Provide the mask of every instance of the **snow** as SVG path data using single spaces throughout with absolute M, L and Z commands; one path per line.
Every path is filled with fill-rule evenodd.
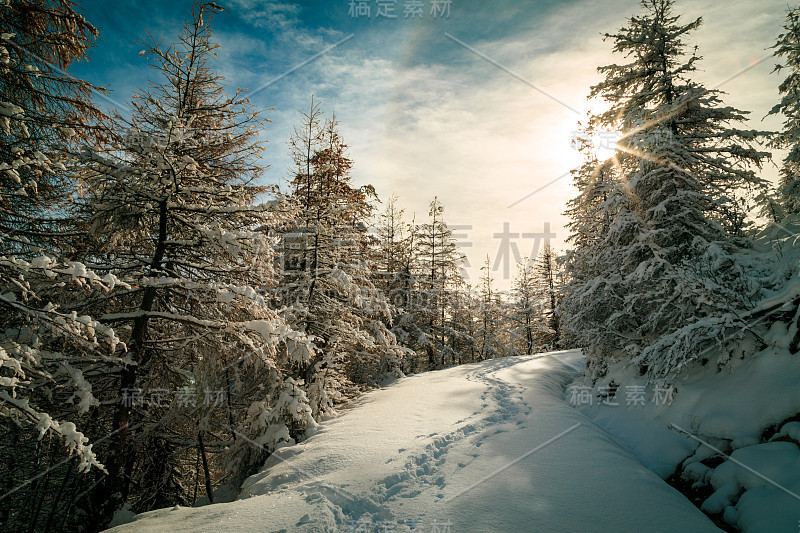
M 800 521 L 800 489 L 800 451 L 796 444 L 788 442 L 770 442 L 735 450 L 731 455 L 731 460 L 723 463 L 710 474 L 710 483 L 716 492 L 703 503 L 703 509 L 712 512 L 726 511 L 727 518 L 748 533 L 761 532 L 794 531 Z
M 297 532 L 340 531 L 481 531 L 718 531 L 708 518 L 566 400 L 565 387 L 584 363 L 577 350 L 537 356 L 502 358 L 399 379 L 384 388 L 365 394 L 336 419 L 323 422 L 305 442 L 277 450 L 259 473 L 247 479 L 236 501 L 193 508 L 162 509 L 137 516 L 134 522 L 113 528 L 114 532 L 251 531 Z
M 579 410 L 612 434 L 646 466 L 664 478 L 669 477 L 682 462 L 684 479 L 695 482 L 695 486 L 710 485 L 714 493 L 702 503 L 701 509 L 713 514 L 722 514 L 723 519 L 746 533 L 773 531 L 796 531 L 800 522 L 800 450 L 797 443 L 800 436 L 800 422 L 788 422 L 780 426 L 770 442 L 762 442 L 762 432 L 800 413 L 800 359 L 783 349 L 770 348 L 745 359 L 734 358 L 723 372 L 717 372 L 711 365 L 697 368 L 674 383 L 675 394 L 671 402 L 660 405 L 651 401 L 652 389 L 645 405 L 627 405 L 623 397 L 618 407 L 605 404 L 581 405 Z M 612 380 L 619 386 L 618 397 L 628 386 L 646 386 L 646 379 L 635 375 L 634 369 L 620 363 L 610 368 L 607 376 L 594 385 L 595 390 L 608 385 Z M 713 469 L 700 461 L 725 454 L 731 456 Z
M 794 422 L 789 422 L 783 425 L 780 431 L 773 438 L 781 437 L 783 436 L 791 438 L 795 441 L 800 442 L 800 422 L 796 421 L 792 421 Z

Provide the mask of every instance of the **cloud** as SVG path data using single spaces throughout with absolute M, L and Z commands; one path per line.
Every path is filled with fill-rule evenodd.
M 382 194 L 397 193 L 409 213 L 416 212 L 418 221 L 427 214 L 427 203 L 435 194 L 444 202 L 450 222 L 472 226 L 468 238 L 474 245 L 469 251 L 472 265 L 478 266 L 487 253 L 495 260 L 500 242 L 493 237 L 508 221 L 513 232 L 542 232 L 546 221 L 556 230 L 558 246 L 565 238 L 563 205 L 574 193 L 567 177 L 510 210 L 508 206 L 548 182 L 566 173 L 576 161 L 570 147 L 570 137 L 579 116 L 489 63 L 440 35 L 436 45 L 446 49 L 450 57 L 461 55 L 454 64 L 418 64 L 405 68 L 397 61 L 369 58 L 354 60 L 332 55 L 317 65 L 322 81 L 314 87 L 316 94 L 332 93 L 328 106 L 334 106 L 355 160 L 354 177 L 361 183 L 372 182 Z M 554 29 L 544 36 L 540 32 L 550 21 L 544 20 L 528 33 L 498 40 L 475 43 L 476 47 L 575 107 L 582 108 L 589 85 L 596 79 L 595 69 L 609 54 L 595 46 L 596 32 L 581 39 L 568 39 Z M 549 53 L 524 54 L 532 40 L 550 49 Z M 530 254 L 533 242 L 518 242 L 523 255 Z
M 567 176 L 513 207 L 508 206 L 564 174 L 576 163 L 568 143 L 579 116 L 464 48 L 446 52 L 453 62 L 402 66 L 402 62 L 371 58 L 355 59 L 333 55 L 317 65 L 320 81 L 312 87 L 328 98 L 328 107 L 335 107 L 355 162 L 354 175 L 360 183 L 372 182 L 384 196 L 397 192 L 409 212 L 417 212 L 418 220 L 427 213 L 427 202 L 436 194 L 445 204 L 450 222 L 471 225 L 471 264 L 476 267 L 487 253 L 495 260 L 502 242 L 494 237 L 508 221 L 512 232 L 541 232 L 548 221 L 557 235 L 555 245 L 562 248 L 567 234 L 563 212 L 567 201 L 575 194 Z M 572 107 L 585 110 L 589 87 L 599 80 L 595 67 L 619 60 L 611 55 L 611 44 L 602 40 L 601 33 L 614 31 L 639 9 L 630 2 L 618 1 L 598 5 L 583 1 L 558 9 L 523 32 L 469 44 Z M 780 6 L 769 17 L 757 12 L 759 8 L 744 4 L 711 10 L 707 24 L 695 35 L 706 58 L 704 72 L 697 75 L 710 85 L 747 66 L 775 38 L 774 20 L 781 20 Z M 746 109 L 756 109 L 755 118 L 776 100 L 775 83 L 763 70 L 755 69 L 722 86 L 733 93 L 726 101 Z M 458 45 L 441 37 L 435 46 L 452 48 Z M 519 241 L 521 254 L 533 243 Z M 501 286 L 508 286 L 508 280 L 497 279 Z M 692 9 L 702 13 L 703 7 L 692 5 Z
M 301 109 L 306 109 L 313 93 L 329 113 L 335 111 L 354 160 L 354 178 L 358 184 L 373 183 L 383 198 L 397 192 L 409 215 L 416 211 L 418 223 L 427 216 L 427 202 L 436 194 L 445 203 L 448 221 L 473 227 L 466 231 L 473 278 L 487 253 L 494 261 L 502 243 L 495 236 L 507 221 L 512 232 L 542 232 L 546 221 L 557 235 L 555 247 L 562 247 L 567 234 L 563 209 L 575 192 L 566 176 L 531 196 L 524 198 L 565 173 L 576 161 L 568 143 L 580 116 L 568 108 L 586 110 L 589 87 L 600 79 L 595 67 L 617 61 L 601 34 L 615 31 L 641 9 L 635 0 L 577 1 L 564 4 L 454 2 L 450 21 L 349 21 L 346 6 L 341 9 L 267 0 L 230 0 L 229 7 L 235 17 L 221 16 L 214 22 L 222 46 L 217 67 L 233 85 L 255 89 L 313 56 L 352 31 L 355 37 L 257 94 L 253 99 L 260 108 L 276 107 L 265 115 L 272 121 L 264 135 L 271 140 L 263 160 L 271 166 L 265 179 L 276 183 L 290 174 L 287 142 Z M 766 2 L 680 2 L 676 8 L 687 18 L 703 15 L 706 23 L 692 37 L 704 59 L 694 77 L 712 87 L 763 57 L 779 32 L 786 5 L 772 0 Z M 774 62 L 769 60 L 722 84 L 726 103 L 752 112 L 751 127 L 779 128 L 780 118 L 760 119 L 777 100 L 778 76 L 768 74 Z M 562 105 L 444 36 L 445 30 L 569 106 Z M 530 254 L 532 241 L 518 241 L 521 254 Z M 509 284 L 496 274 L 501 288 Z M 244 23 L 231 24 L 238 16 Z M 764 175 L 775 175 L 771 167 Z
M 273 32 L 284 31 L 291 31 L 297 28 L 300 22 L 298 16 L 301 10 L 300 5 L 289 3 L 274 2 L 269 0 L 229 0 L 230 8 L 236 11 L 252 25 L 261 28 L 265 28 Z

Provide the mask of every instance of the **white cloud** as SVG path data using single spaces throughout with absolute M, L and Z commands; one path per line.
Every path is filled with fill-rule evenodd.
M 296 73 L 274 88 L 288 104 L 270 115 L 274 125 L 268 136 L 273 142 L 267 157 L 272 164 L 271 179 L 287 175 L 286 141 L 298 115 L 296 109 L 306 107 L 312 93 L 322 99 L 327 112 L 335 110 L 355 162 L 354 176 L 358 183 L 373 183 L 384 198 L 396 192 L 409 213 L 416 212 L 418 222 L 427 216 L 427 202 L 436 194 L 444 202 L 450 222 L 473 225 L 469 234 L 473 281 L 486 254 L 495 260 L 500 242 L 492 236 L 508 221 L 512 232 L 541 232 L 548 221 L 557 235 L 555 245 L 561 248 L 566 237 L 564 206 L 575 193 L 567 176 L 511 207 L 507 207 L 568 171 L 575 159 L 568 142 L 580 116 L 443 36 L 429 36 L 425 46 L 433 46 L 452 61 L 444 64 L 408 60 L 407 55 L 422 46 L 410 32 L 398 31 L 392 35 L 391 55 L 373 53 L 389 40 L 377 31 L 356 35 L 355 39 Z M 470 35 L 454 35 L 558 99 L 579 110 L 585 109 L 589 87 L 599 80 L 595 67 L 621 59 L 611 56 L 611 44 L 602 40 L 602 32 L 613 32 L 640 8 L 637 1 L 614 0 L 600 4 L 584 0 L 556 9 L 546 17 L 532 21 L 529 30 L 493 40 L 470 42 Z M 761 58 L 778 33 L 785 6 L 773 0 L 766 11 L 764 3 L 685 3 L 678 6 L 688 17 L 703 14 L 706 21 L 694 38 L 705 58 L 696 77 L 712 86 Z M 725 102 L 753 112 L 753 127 L 779 127 L 776 119 L 761 124 L 760 119 L 777 99 L 777 77 L 768 75 L 773 62 L 769 60 L 721 86 L 730 93 Z M 266 2 L 249 3 L 253 12 L 274 14 L 275 24 L 291 34 L 305 31 L 296 22 L 297 10 Z M 325 46 L 313 36 L 307 40 L 309 54 Z M 517 241 L 523 255 L 530 253 L 532 241 Z M 495 273 L 499 285 L 506 288 L 510 282 Z M 273 93 L 258 96 L 267 104 Z M 251 46 L 243 40 L 237 46 Z
M 229 0 L 231 10 L 235 10 L 239 12 L 243 18 L 247 19 L 249 23 L 257 27 L 265 28 L 271 31 L 287 31 L 296 28 L 299 24 L 299 20 L 298 16 L 301 10 L 299 5 L 291 3 L 285 3 L 268 0 Z

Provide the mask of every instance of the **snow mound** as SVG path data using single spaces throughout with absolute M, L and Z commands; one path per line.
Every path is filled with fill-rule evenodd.
M 644 464 L 665 479 L 678 470 L 685 481 L 693 482 L 693 490 L 709 485 L 714 492 L 702 502 L 701 508 L 746 533 L 788 531 L 797 532 L 800 521 L 800 421 L 781 422 L 800 415 L 800 359 L 779 347 L 766 349 L 752 357 L 733 360 L 723 372 L 700 366 L 670 385 L 672 393 L 666 402 L 655 401 L 654 388 L 658 386 L 637 375 L 634 369 L 621 363 L 612 367 L 606 376 L 589 388 L 583 379 L 570 386 L 582 386 L 592 390 L 591 404 L 578 405 L 581 412 L 603 427 Z M 643 402 L 629 405 L 624 396 L 636 386 L 648 391 Z M 607 390 L 612 383 L 617 392 L 614 403 L 597 396 L 597 391 Z M 762 442 L 770 428 L 778 431 L 766 442 Z

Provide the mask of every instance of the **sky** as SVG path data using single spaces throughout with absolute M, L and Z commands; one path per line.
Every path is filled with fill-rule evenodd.
M 576 195 L 568 172 L 580 162 L 571 142 L 581 119 L 599 105 L 586 99 L 591 86 L 600 80 L 596 67 L 624 60 L 613 55 L 602 34 L 615 31 L 641 9 L 637 0 L 569 1 L 533 0 L 339 0 L 292 2 L 285 0 L 217 0 L 228 12 L 217 15 L 211 23 L 220 47 L 214 68 L 230 82 L 228 89 L 247 88 L 253 104 L 271 121 L 261 136 L 269 142 L 264 157 L 264 183 L 285 184 L 292 171 L 287 142 L 313 95 L 328 116 L 334 111 L 354 163 L 353 176 L 356 185 L 373 184 L 383 201 L 395 193 L 409 220 L 425 221 L 430 200 L 437 195 L 469 265 L 465 270 L 471 284 L 477 284 L 481 266 L 489 255 L 496 286 L 507 290 L 516 269 L 516 260 L 535 255 L 546 239 L 558 250 L 567 249 L 566 203 Z M 780 117 L 764 117 L 777 101 L 781 76 L 772 72 L 775 62 L 768 49 L 779 35 L 787 4 L 780 0 L 740 1 L 681 0 L 675 10 L 687 21 L 702 15 L 704 23 L 688 42 L 704 57 L 694 78 L 726 92 L 725 103 L 750 112 L 747 128 L 780 129 Z M 90 52 L 90 61 L 73 65 L 71 73 L 111 90 L 109 99 L 98 100 L 99 107 L 124 111 L 134 92 L 156 76 L 139 52 L 149 40 L 172 42 L 191 13 L 192 0 L 78 0 L 78 10 L 101 31 L 101 39 Z M 778 169 L 771 163 L 761 173 L 774 181 Z

